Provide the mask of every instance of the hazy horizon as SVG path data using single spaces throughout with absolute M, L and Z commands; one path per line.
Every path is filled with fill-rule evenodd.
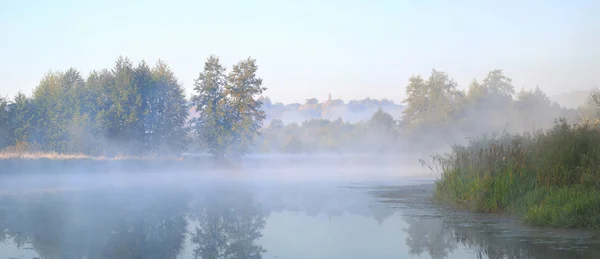
M 93 69 L 111 68 L 119 55 L 129 57 L 134 63 L 143 59 L 152 64 L 160 59 L 169 64 L 189 95 L 207 57 L 211 54 L 218 55 L 226 66 L 248 56 L 258 59 L 258 75 L 264 79 L 265 95 L 276 101 L 286 103 L 303 103 L 305 99 L 315 97 L 322 101 L 330 94 L 336 99 L 387 98 L 399 104 L 404 97 L 410 75 L 417 74 L 427 77 L 432 69 L 443 71 L 456 80 L 460 89 L 465 89 L 474 77 L 481 81 L 491 69 L 502 69 L 518 89 L 539 87 L 550 96 L 595 87 L 600 81 L 595 72 L 600 66 L 600 49 L 593 45 L 600 39 L 600 18 L 594 17 L 593 11 L 600 9 L 600 3 L 593 1 L 573 1 L 568 3 L 532 1 L 526 3 L 510 2 L 482 2 L 465 1 L 460 4 L 431 1 L 427 3 L 392 1 L 365 2 L 361 1 L 305 1 L 296 3 L 269 1 L 244 2 L 172 1 L 165 5 L 155 1 L 121 3 L 114 1 L 93 4 L 74 1 L 63 0 L 50 2 L 38 2 L 34 5 L 13 1 L 0 4 L 0 29 L 5 39 L 0 44 L 0 94 L 13 96 L 19 91 L 29 95 L 45 73 L 75 67 L 85 76 Z

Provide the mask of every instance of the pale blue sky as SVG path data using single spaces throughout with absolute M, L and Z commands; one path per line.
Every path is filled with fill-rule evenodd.
M 111 68 L 119 55 L 129 56 L 135 62 L 143 59 L 152 64 L 159 58 L 167 62 L 190 94 L 193 81 L 201 70 L 205 59 L 211 54 L 217 54 L 228 67 L 235 62 L 249 56 L 257 58 L 260 74 L 269 90 L 265 93 L 275 101 L 301 102 L 314 96 L 323 101 L 330 92 L 334 98 L 351 99 L 368 97 L 402 100 L 410 74 L 428 75 L 432 68 L 447 72 L 465 89 L 474 76 L 481 80 L 490 69 L 501 68 L 513 79 L 517 88 L 539 86 L 551 95 L 577 89 L 586 89 L 600 84 L 600 1 L 403 1 L 399 0 L 279 1 L 258 0 L 214 1 L 140 1 L 0 0 L 0 94 L 13 96 L 19 89 L 28 95 L 47 71 L 76 67 L 86 76 L 92 69 Z

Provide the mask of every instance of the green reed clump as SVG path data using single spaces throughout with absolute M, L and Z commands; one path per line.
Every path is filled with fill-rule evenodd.
M 453 204 L 478 212 L 509 212 L 523 215 L 526 221 L 536 225 L 571 228 L 600 228 L 600 126 L 589 124 L 568 124 L 564 118 L 556 121 L 554 127 L 548 130 L 515 135 L 505 133 L 499 136 L 484 136 L 471 140 L 467 146 L 453 146 L 451 152 L 433 157 L 433 163 L 427 164 L 431 169 L 440 171 L 440 178 L 436 183 L 435 197 L 440 201 Z

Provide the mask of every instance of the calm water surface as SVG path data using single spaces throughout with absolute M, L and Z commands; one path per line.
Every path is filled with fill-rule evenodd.
M 87 188 L 5 193 L 0 196 L 0 258 L 267 258 L 481 258 L 600 258 L 600 245 L 580 235 L 556 235 L 552 231 L 529 229 L 509 220 L 445 211 L 435 207 L 428 200 L 431 190 L 430 182 L 404 181 L 368 183 L 332 182 L 260 183 L 215 181 L 207 184 L 163 184 L 128 186 L 116 185 Z

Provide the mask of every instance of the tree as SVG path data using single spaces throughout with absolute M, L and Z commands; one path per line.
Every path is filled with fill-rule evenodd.
M 597 87 L 591 90 L 590 95 L 586 99 L 583 105 L 578 108 L 578 116 L 580 120 L 587 122 L 592 122 L 596 123 L 600 122 L 599 117 L 600 119 L 600 91 Z
M 108 130 L 109 138 L 120 145 L 120 151 L 129 153 L 138 151 L 136 146 L 139 142 L 141 127 L 142 96 L 139 90 L 140 86 L 138 77 L 136 81 L 136 72 L 129 58 L 119 57 L 112 71 L 114 78 L 114 89 L 111 94 L 114 102 L 109 111 L 110 115 L 110 125 Z M 139 67 L 137 74 L 139 75 Z
M 279 119 L 272 119 L 268 127 L 270 129 L 274 129 L 279 130 L 283 128 L 284 126 L 283 121 Z
M 368 124 L 371 137 L 370 138 L 378 151 L 383 151 L 390 147 L 394 147 L 389 143 L 395 141 L 397 137 L 396 127 L 397 123 L 395 119 L 388 113 L 384 112 L 380 107 L 372 116 Z
M 259 101 L 261 101 L 263 109 L 264 108 L 271 108 L 273 104 L 270 98 L 266 96 L 261 96 L 260 98 L 259 96 Z
M 245 60 L 241 61 L 233 67 L 227 78 L 227 83 L 225 89 L 229 105 L 226 106 L 228 111 L 227 116 L 228 124 L 231 128 L 231 142 L 229 146 L 228 153 L 235 155 L 242 155 L 248 153 L 253 144 L 255 137 L 259 134 L 258 130 L 262 127 L 262 123 L 266 117 L 265 111 L 261 109 L 262 102 L 258 99 L 266 89 L 262 84 L 262 79 L 257 77 L 256 72 L 258 68 L 255 59 L 249 58 Z
M 11 133 L 10 126 L 9 107 L 9 103 L 8 98 L 1 96 L 0 97 L 0 149 L 2 149 L 7 146 L 11 143 L 10 137 Z
M 402 101 L 406 104 L 406 108 L 403 112 L 403 122 L 410 124 L 418 124 L 424 122 L 425 118 L 425 115 L 428 111 L 429 102 L 428 95 L 428 87 L 426 83 L 420 75 L 416 76 L 411 76 L 409 79 L 409 84 L 406 88 L 406 92 L 407 98 Z
M 57 122 L 59 126 L 61 134 L 60 139 L 59 151 L 66 152 L 86 152 L 88 147 L 84 142 L 92 136 L 88 134 L 88 124 L 87 115 L 81 113 L 81 108 L 82 104 L 78 94 L 83 90 L 85 83 L 78 70 L 71 68 L 60 74 L 59 82 L 60 84 L 58 100 L 56 111 L 58 113 Z
M 388 113 L 384 112 L 380 107 L 372 116 L 369 122 L 370 125 L 374 128 L 382 131 L 387 132 L 391 131 L 395 129 L 397 123 L 395 119 Z
M 225 73 L 225 68 L 221 65 L 218 57 L 214 56 L 210 56 L 205 63 L 204 69 L 195 80 L 194 85 L 194 90 L 197 94 L 192 97 L 192 103 L 200 114 L 193 124 L 197 135 L 209 153 L 221 158 L 225 154 L 226 148 L 230 141 L 229 126 L 226 119 L 227 107 L 227 101 L 225 93 L 225 86 L 226 82 Z
M 442 123 L 451 120 L 460 106 L 464 99 L 464 93 L 458 90 L 455 81 L 449 78 L 447 74 L 433 69 L 431 74 L 426 82 L 421 76 L 412 76 L 409 80 L 409 84 L 406 90 L 407 97 L 403 102 L 407 104 L 406 108 L 403 112 L 403 120 L 407 123 L 414 125 L 422 125 L 432 123 Z
M 515 93 L 514 87 L 512 84 L 512 79 L 508 78 L 504 75 L 502 70 L 496 69 L 489 72 L 487 76 L 483 81 L 482 85 L 488 92 L 491 97 L 500 98 L 498 97 L 511 98 Z
M 486 88 L 476 80 L 474 78 L 468 88 L 467 96 L 467 100 L 469 105 L 475 105 L 482 101 L 484 101 L 489 95 L 487 88 Z
M 189 113 L 188 105 L 185 96 L 184 89 L 166 63 L 159 60 L 155 67 L 152 70 L 152 78 L 154 86 L 147 103 L 149 117 L 151 117 L 154 124 L 149 124 L 147 131 L 153 133 L 153 148 L 159 153 L 177 153 L 186 149 L 188 125 L 187 120 Z
M 39 85 L 34 89 L 32 102 L 34 103 L 32 126 L 33 131 L 32 134 L 33 140 L 39 143 L 45 150 L 62 152 L 67 139 L 67 134 L 64 130 L 63 120 L 65 111 L 64 108 L 69 106 L 63 102 L 65 102 L 62 80 L 61 79 L 62 75 L 57 72 L 49 72 L 44 76 Z
M 10 126 L 10 141 L 13 145 L 19 142 L 31 142 L 32 121 L 34 116 L 34 112 L 33 105 L 31 99 L 27 98 L 23 93 L 19 92 L 15 97 L 13 102 L 9 104 L 8 110 Z
M 133 114 L 137 117 L 137 121 L 132 121 L 131 128 L 132 133 L 131 140 L 135 143 L 136 153 L 142 153 L 140 154 L 156 152 L 156 148 L 157 144 L 155 130 L 156 132 L 156 115 L 154 111 L 156 107 L 151 105 L 156 103 L 157 96 L 155 94 L 157 88 L 150 68 L 145 61 L 141 61 L 133 71 L 133 90 L 140 102 L 135 104 Z
M 114 134 L 112 130 L 115 128 L 115 114 L 113 108 L 115 101 L 112 97 L 115 90 L 114 81 L 114 74 L 107 69 L 97 71 L 92 71 L 89 75 L 86 81 L 84 93 L 82 110 L 89 114 L 90 124 L 90 131 L 92 131 L 93 138 L 88 140 L 91 149 L 87 151 L 93 154 L 105 154 L 116 144 L 113 138 Z

